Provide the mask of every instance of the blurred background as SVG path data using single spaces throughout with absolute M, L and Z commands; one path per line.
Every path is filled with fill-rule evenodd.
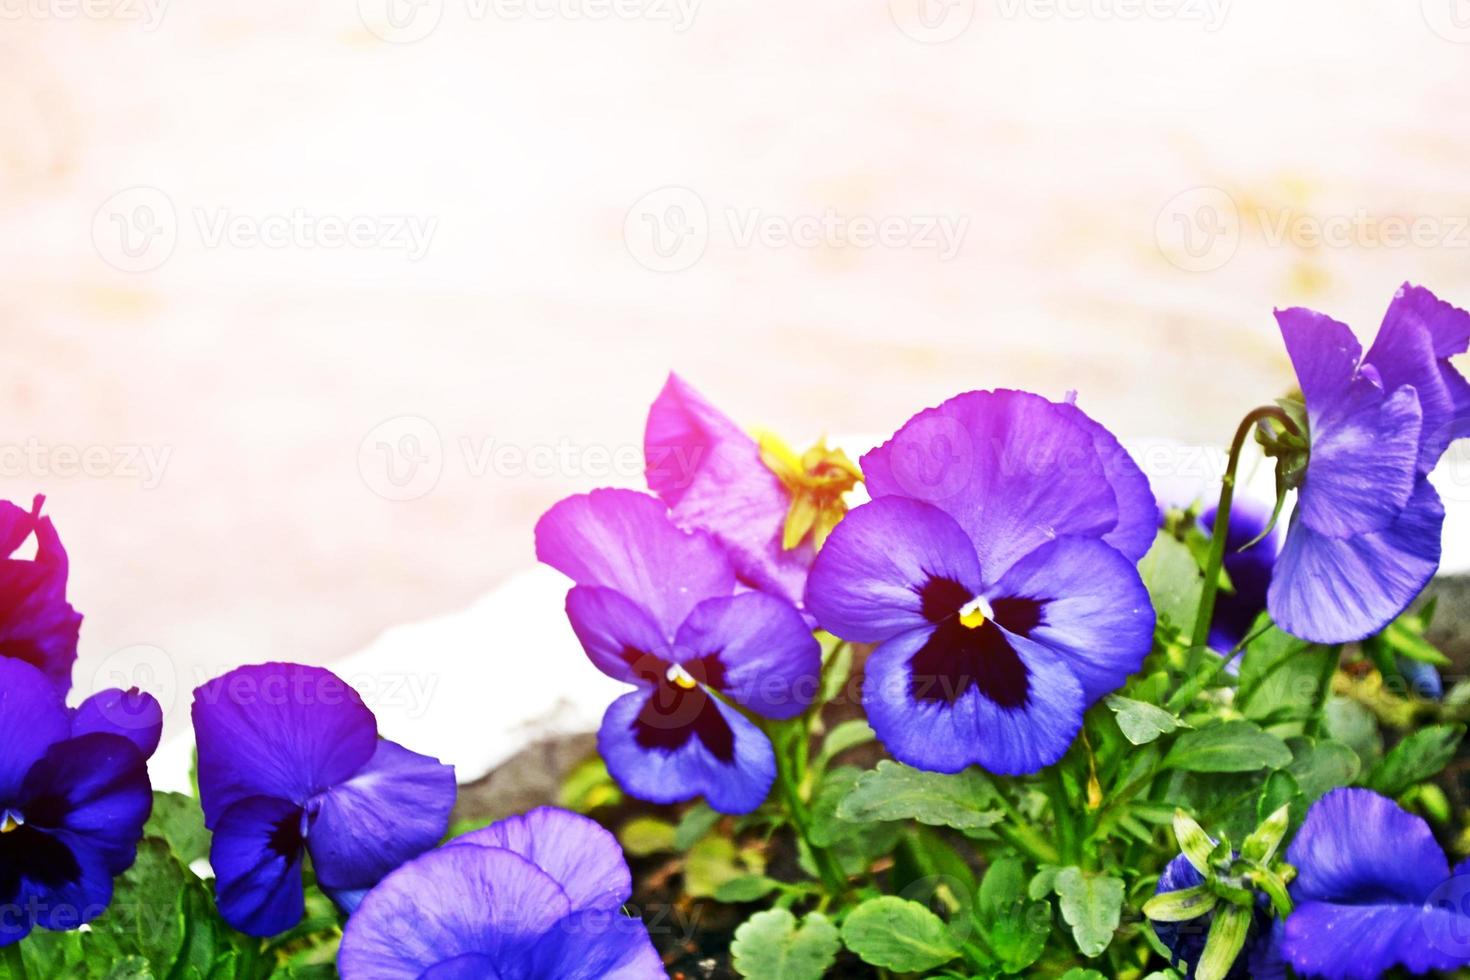
M 332 663 L 394 625 L 462 609 L 532 562 L 531 524 L 551 501 L 595 485 L 640 483 L 642 418 L 668 371 L 675 368 L 745 424 L 776 429 L 802 445 L 826 431 L 888 433 L 914 411 L 964 389 L 1004 385 L 1079 396 L 1082 406 L 1119 432 L 1222 445 L 1245 410 L 1280 394 L 1292 377 L 1270 317 L 1274 305 L 1311 304 L 1371 335 L 1397 286 L 1407 278 L 1470 305 L 1470 1 L 1421 0 L 1369 5 L 1310 0 L 811 0 L 798 4 L 703 0 L 333 0 L 236 4 L 141 0 L 0 0 L 0 409 L 0 496 L 24 500 L 42 491 L 73 558 L 72 602 L 86 615 L 78 675 L 186 690 L 227 666 L 270 658 Z M 488 630 L 464 656 L 505 657 L 507 641 Z

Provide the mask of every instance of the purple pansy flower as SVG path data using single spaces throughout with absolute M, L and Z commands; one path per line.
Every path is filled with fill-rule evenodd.
M 350 913 L 365 892 L 396 867 L 436 845 L 444 835 L 457 791 L 452 768 L 378 736 L 376 718 L 350 686 L 325 669 L 280 663 L 239 668 L 196 689 L 192 711 L 198 748 L 199 791 L 207 825 L 213 832 L 211 855 L 220 914 L 238 930 L 257 936 L 273 936 L 295 925 L 304 913 L 302 860 L 309 852 L 319 884 Z
M 137 728 L 117 731 L 94 698 L 74 714 L 67 710 L 52 678 L 27 663 L 0 657 L 0 947 L 19 941 L 37 927 L 71 931 L 99 916 L 112 900 L 113 878 L 130 867 L 153 802 L 144 753 L 134 739 L 156 746 L 157 733 Z
M 794 718 L 808 707 L 816 693 L 820 672 L 820 648 L 795 606 L 771 594 L 738 590 L 735 569 L 712 535 L 679 529 L 660 500 L 632 491 L 600 490 L 564 499 L 549 510 L 536 525 L 537 558 L 567 574 L 577 585 L 567 595 L 567 615 L 591 661 L 606 674 L 637 687 L 609 707 L 599 734 L 599 749 L 613 776 L 634 796 L 662 804 L 705 796 L 713 808 L 729 813 L 749 812 L 762 804 L 777 774 L 773 749 L 765 734 L 726 698 L 761 716 L 776 719 Z
M 912 418 L 891 440 L 861 459 L 874 500 L 849 513 L 818 556 L 808 583 L 807 606 L 825 628 L 848 640 L 879 644 L 867 662 L 864 701 L 871 726 L 895 758 L 922 769 L 954 773 L 975 762 L 996 773 L 1031 773 L 1059 759 L 1079 730 L 1084 709 L 1139 668 L 1152 643 L 1154 612 L 1135 565 L 1156 536 L 1157 508 L 1147 480 L 1110 434 L 1076 408 L 1016 390 L 966 393 Z
M 769 435 L 757 441 L 677 375 L 671 374 L 650 410 L 644 433 L 647 486 L 667 504 L 680 527 L 707 530 L 725 547 L 741 580 L 757 588 L 782 596 L 800 608 L 810 565 L 831 529 L 846 511 L 843 496 L 861 477 L 841 450 L 827 450 L 823 443 L 800 457 Z
M 7 501 L 0 501 L 0 656 L 21 660 L 41 670 L 63 696 L 70 690 L 72 667 L 75 661 L 81 617 L 65 599 L 69 560 L 51 520 L 40 513 L 45 497 L 37 495 L 29 512 Z M 33 533 L 36 540 L 35 559 L 28 560 L 11 557 Z
M 1276 315 L 1302 391 L 1309 429 L 1310 457 L 1268 599 L 1272 618 L 1286 631 L 1313 642 L 1336 643 L 1363 639 L 1386 626 L 1418 595 L 1438 567 L 1444 510 L 1427 476 L 1452 440 L 1470 432 L 1470 387 L 1448 359 L 1470 347 L 1470 314 L 1441 301 L 1422 288 L 1406 285 L 1395 296 L 1374 343 L 1365 356 L 1348 326 L 1303 308 L 1278 311 Z
M 594 821 L 562 810 L 541 808 L 461 837 L 399 868 L 369 893 L 345 928 L 338 961 L 343 980 L 663 980 L 667 976 L 642 921 L 622 914 L 621 907 L 632 895 L 631 877 L 616 839 Z
M 1271 915 L 1269 898 L 1259 893 L 1246 942 L 1226 976 L 1226 980 L 1287 980 L 1286 967 L 1280 953 L 1281 932 Z M 1150 924 L 1157 937 L 1170 951 L 1172 965 L 1183 973 L 1186 980 L 1194 976 L 1195 967 L 1203 953 L 1210 927 L 1214 921 L 1214 911 L 1186 921 L 1154 921 Z M 1167 865 L 1158 882 L 1156 894 L 1194 888 L 1204 883 L 1204 878 L 1184 854 L 1177 856 Z
M 1311 807 L 1286 856 L 1298 873 L 1290 889 L 1295 908 L 1285 924 L 1283 954 L 1299 974 L 1332 978 L 1375 978 L 1400 965 L 1415 973 L 1455 970 L 1470 964 L 1470 860 L 1452 870 L 1425 821 L 1372 790 L 1345 787 L 1327 793 Z

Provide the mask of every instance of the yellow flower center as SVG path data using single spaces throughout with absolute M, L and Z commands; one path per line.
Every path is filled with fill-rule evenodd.
M 5 834 L 13 832 L 23 825 L 22 821 L 9 811 L 6 811 L 3 816 L 3 821 L 0 821 L 0 834 Z
M 768 432 L 757 433 L 762 461 L 781 481 L 792 497 L 784 526 L 782 546 L 787 550 L 796 549 L 810 534 L 815 549 L 820 549 L 831 532 L 848 511 L 844 495 L 863 479 L 861 472 L 841 449 L 828 449 L 824 439 L 799 455 L 777 436 Z
M 993 618 L 993 612 L 989 603 L 984 597 L 976 597 L 960 609 L 959 618 L 962 625 L 971 629 L 977 629 L 983 626 L 987 620 Z
M 683 690 L 694 690 L 697 686 L 697 681 L 681 665 L 675 664 L 670 666 L 666 674 L 667 680 Z

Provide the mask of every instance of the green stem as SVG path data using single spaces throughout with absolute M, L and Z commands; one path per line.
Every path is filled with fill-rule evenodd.
M 1073 864 L 1078 860 L 1075 832 L 1073 807 L 1065 785 L 1065 781 L 1058 763 L 1045 771 L 1047 781 L 1049 784 L 1048 795 L 1051 799 L 1061 859 L 1062 863 Z
M 0 948 L 0 966 L 6 967 L 5 976 L 14 980 L 26 980 L 28 975 L 25 969 L 22 955 L 17 945 L 11 945 Z
M 1252 411 L 1240 423 L 1232 442 L 1211 535 L 1210 549 L 1204 573 L 1204 581 L 1186 665 L 1186 673 L 1191 676 L 1197 672 L 1206 647 L 1218 593 L 1220 576 L 1225 553 L 1239 460 L 1246 440 L 1258 423 L 1269 418 L 1279 421 L 1294 434 L 1301 434 L 1286 412 L 1276 406 L 1263 406 Z
M 1244 638 L 1233 648 L 1228 656 L 1222 657 L 1198 673 L 1172 695 L 1165 705 L 1166 710 L 1176 714 L 1186 706 L 1218 676 L 1238 654 L 1273 627 L 1273 623 L 1268 622 L 1263 627 Z
M 812 839 L 812 823 L 810 811 L 800 789 L 805 773 L 794 771 L 801 766 L 800 753 L 793 753 L 793 742 L 807 738 L 805 726 L 798 721 L 796 729 L 797 737 L 794 741 L 787 733 L 773 733 L 779 736 L 772 739 L 776 748 L 777 778 L 794 828 L 808 849 L 825 886 L 830 894 L 836 897 L 844 896 L 848 889 L 847 878 L 834 856 L 827 849 L 817 846 Z

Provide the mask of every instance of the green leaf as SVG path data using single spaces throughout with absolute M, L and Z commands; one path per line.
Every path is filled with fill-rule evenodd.
M 837 755 L 848 750 L 875 740 L 875 734 L 867 722 L 861 719 L 854 719 L 838 725 L 826 734 L 813 766 L 814 771 L 819 773 L 824 771 Z
M 101 957 L 119 963 L 132 958 L 142 958 L 160 977 L 166 977 L 181 953 L 185 938 L 185 924 L 182 901 L 187 886 L 198 880 L 179 863 L 167 842 L 157 838 L 145 838 L 140 843 L 134 865 L 116 880 L 112 902 L 104 914 L 92 922 L 84 942 L 89 960 L 95 962 Z
M 132 956 L 123 959 L 113 964 L 112 968 L 105 974 L 105 980 L 155 980 L 155 974 L 152 970 L 148 961 L 140 956 Z
M 676 828 L 666 821 L 644 816 L 634 818 L 622 826 L 618 833 L 618 837 L 624 851 L 629 855 L 640 857 L 675 851 Z
M 701 801 L 692 806 L 684 815 L 676 827 L 674 845 L 678 851 L 687 852 L 713 828 L 721 818 L 720 814 Z
M 1185 733 L 1176 740 L 1163 761 L 1163 767 L 1196 772 L 1248 772 L 1266 768 L 1275 769 L 1284 767 L 1292 761 L 1292 754 L 1285 742 L 1248 721 L 1226 721 Z
M 1077 967 L 1073 967 L 1062 974 L 1060 980 L 1107 980 L 1104 974 L 1092 969 Z
M 1054 865 L 1042 864 L 1028 885 L 1028 896 L 1033 899 L 1041 899 L 1052 894 L 1055 889 L 1055 879 L 1061 868 Z
M 986 806 L 994 797 L 994 788 L 988 779 L 975 768 L 953 775 L 925 772 L 883 759 L 876 769 L 863 775 L 852 790 L 837 807 L 837 817 L 850 822 L 867 822 L 912 819 L 931 826 L 947 826 L 964 832 L 988 828 L 1003 820 L 1003 812 Z
M 830 651 L 824 650 L 822 673 L 818 704 L 823 705 L 831 702 L 841 694 L 850 676 L 854 657 L 854 649 L 851 643 L 839 641 Z
M 737 929 L 730 949 L 735 970 L 742 976 L 762 980 L 818 980 L 832 966 L 841 947 L 837 928 L 820 913 L 809 913 L 800 924 L 788 909 L 773 909 L 755 914 Z
M 211 835 L 205 826 L 201 807 L 197 801 L 186 795 L 168 792 L 154 792 L 152 812 L 144 830 L 145 835 L 159 838 L 166 842 L 179 861 L 187 867 L 196 861 L 209 858 Z
M 1339 654 L 1338 648 L 1309 644 L 1274 627 L 1252 641 L 1242 657 L 1236 706 L 1246 718 L 1262 725 L 1295 725 L 1284 734 L 1301 734 L 1302 722 L 1315 716 L 1328 693 L 1332 667 Z
M 771 893 L 778 887 L 778 882 L 763 875 L 745 875 L 724 882 L 714 889 L 713 897 L 718 903 L 737 904 L 756 901 Z
M 1087 873 L 1074 866 L 1064 868 L 1058 872 L 1054 884 L 1063 918 L 1071 928 L 1075 942 L 1085 957 L 1099 956 L 1109 945 L 1120 922 L 1124 893 L 1124 884 L 1120 879 L 1107 875 Z
M 1028 900 L 1023 866 L 1018 858 L 1002 858 L 993 863 L 982 880 L 976 905 L 976 919 L 1006 973 L 1019 974 L 1038 959 L 1045 950 L 1051 919 L 1048 902 Z
M 1199 605 L 1203 584 L 1203 575 L 1193 555 L 1185 544 L 1167 532 L 1160 531 L 1150 549 L 1139 563 L 1139 569 L 1161 622 L 1177 630 L 1188 630 L 1193 622 Z
M 1283 804 L 1267 816 L 1252 834 L 1247 837 L 1241 848 L 1241 857 L 1248 861 L 1269 865 L 1276 853 L 1284 837 L 1289 825 L 1289 807 Z
M 1182 810 L 1176 809 L 1174 813 L 1172 823 L 1177 845 L 1192 866 L 1201 874 L 1207 876 L 1211 875 L 1211 862 L 1216 843 L 1194 819 Z
M 1429 779 L 1438 773 L 1453 759 L 1465 731 L 1464 725 L 1434 725 L 1412 733 L 1395 746 L 1372 770 L 1364 782 L 1368 787 L 1388 796 L 1396 796 L 1416 783 Z
M 1181 727 L 1187 728 L 1191 727 L 1167 711 L 1155 705 L 1111 694 L 1106 699 L 1106 704 L 1114 713 L 1117 724 L 1129 742 L 1135 745 L 1146 744 Z
M 842 941 L 867 964 L 905 973 L 935 969 L 958 956 L 960 951 L 943 920 L 921 904 L 892 896 L 885 896 L 863 902 L 849 914 L 842 928 Z
M 1357 702 L 1345 697 L 1335 696 L 1329 698 L 1323 708 L 1323 720 L 1325 732 L 1332 739 L 1347 745 L 1357 756 L 1363 765 L 1370 765 L 1382 756 L 1383 742 L 1376 719 L 1369 710 Z
M 749 871 L 739 862 L 735 845 L 726 837 L 709 837 L 702 840 L 691 849 L 686 858 L 684 873 L 686 893 L 693 897 L 714 897 L 720 887 L 738 878 L 745 877 Z
M 1361 764 L 1356 753 L 1345 744 L 1329 739 L 1315 740 L 1304 738 L 1297 738 L 1288 741 L 1293 753 L 1293 760 L 1286 770 L 1293 778 L 1300 789 L 1305 803 L 1309 805 L 1331 789 L 1351 785 L 1361 771 Z
M 621 791 L 610 775 L 603 760 L 598 756 L 593 756 L 577 766 L 564 780 L 559 793 L 558 805 L 566 809 L 585 814 L 604 806 L 615 806 L 623 800 Z

